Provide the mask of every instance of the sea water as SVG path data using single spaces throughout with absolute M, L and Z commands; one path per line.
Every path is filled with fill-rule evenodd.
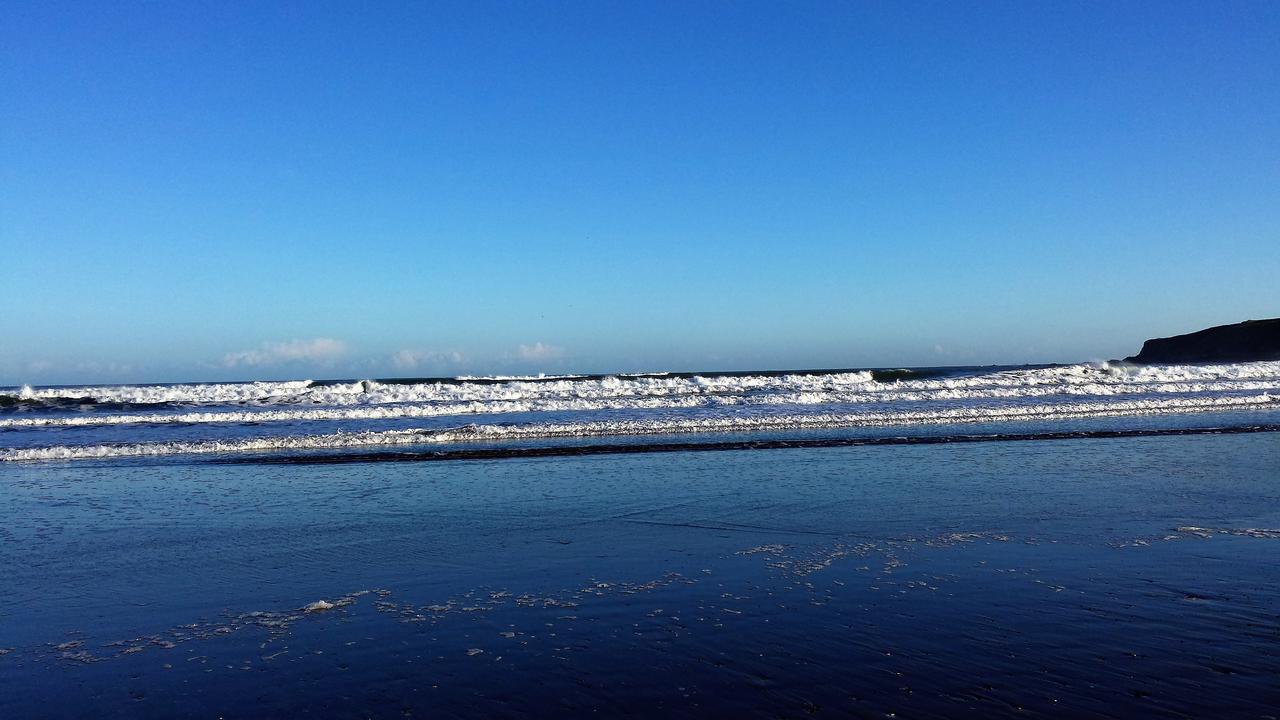
M 530 444 L 579 445 L 601 440 L 645 443 L 656 436 L 684 436 L 689 442 L 725 433 L 734 438 L 912 436 L 985 433 L 992 435 L 1076 431 L 1233 427 L 1270 423 L 1280 405 L 1280 362 L 1197 366 L 1139 366 L 1115 363 L 993 368 L 947 368 L 687 374 L 267 382 L 0 389 L 0 461 L 317 452 L 358 449 L 516 448 Z
M 1274 432 L 1278 366 L 1266 363 L 1213 367 L 1066 366 L 1031 368 L 615 377 L 14 389 L 1 412 L 0 540 L 0 717 L 196 717 L 887 716 L 1260 717 L 1280 705 L 1280 569 L 1280 436 Z

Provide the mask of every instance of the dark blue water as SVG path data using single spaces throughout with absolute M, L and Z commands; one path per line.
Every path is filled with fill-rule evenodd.
M 1280 434 L 1264 433 L 606 455 L 431 462 L 361 462 L 313 465 L 138 462 L 0 463 L 0 717 L 197 717 L 888 716 L 1266 717 L 1280 704 Z M 322 599 L 334 607 L 308 612 L 301 609 Z

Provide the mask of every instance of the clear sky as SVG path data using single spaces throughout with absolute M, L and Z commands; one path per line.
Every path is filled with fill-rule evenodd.
M 1091 360 L 1133 354 L 1145 338 L 1280 313 L 1280 2 L 805 2 L 65 3 L 12 0 L 0 8 L 0 384 L 535 372 L 929 365 Z

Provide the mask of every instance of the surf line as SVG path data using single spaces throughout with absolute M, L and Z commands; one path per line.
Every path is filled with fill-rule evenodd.
M 984 442 L 1010 442 L 1238 434 L 1280 432 L 1280 423 L 1219 427 L 1073 431 L 997 434 L 965 434 L 930 436 L 901 436 L 879 437 L 858 436 L 804 439 L 776 439 L 700 442 L 638 443 L 613 443 L 427 451 L 391 450 L 350 453 L 295 453 L 208 459 L 196 462 L 211 464 L 251 465 L 270 464 L 300 464 L 311 465 L 390 462 L 464 461 L 602 455 L 751 450 L 765 450 L 870 446 L 933 445 Z

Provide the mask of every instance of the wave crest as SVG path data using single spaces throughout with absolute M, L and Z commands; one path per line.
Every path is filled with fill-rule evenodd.
M 236 454 L 261 451 L 305 450 L 486 441 L 716 433 L 897 426 L 909 426 L 1093 418 L 1201 412 L 1248 408 L 1275 402 L 1275 397 L 1267 395 L 1246 398 L 1217 398 L 1150 400 L 1106 404 L 1088 403 L 902 410 L 873 413 L 827 413 L 760 415 L 736 414 L 705 418 L 631 419 L 604 421 L 473 424 L 441 429 L 400 429 L 222 440 L 70 445 L 0 450 L 0 461 L 70 460 L 194 454 Z

